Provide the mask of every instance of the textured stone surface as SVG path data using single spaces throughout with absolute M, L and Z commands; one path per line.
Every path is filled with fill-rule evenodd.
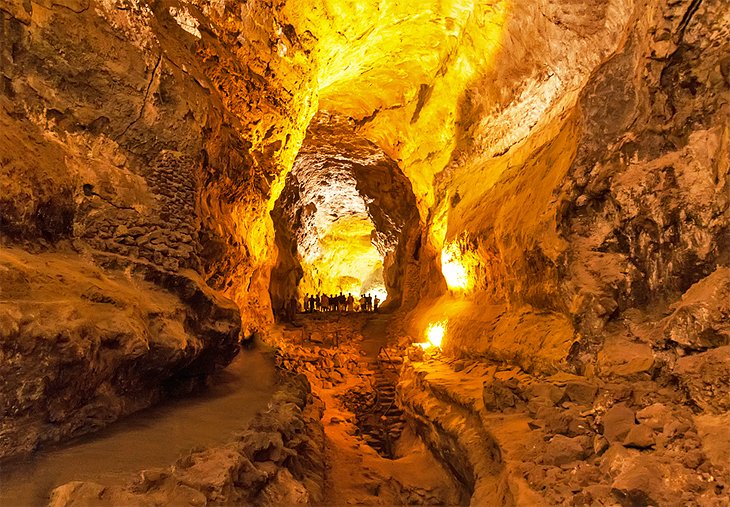
M 50 505 L 55 507 L 89 505 L 232 505 L 249 504 L 274 506 L 317 502 L 321 497 L 324 478 L 324 437 L 320 420 L 322 413 L 321 401 L 311 395 L 309 385 L 303 377 L 286 379 L 267 411 L 259 414 L 246 429 L 233 442 L 217 447 L 193 452 L 180 458 L 175 465 L 167 469 L 143 470 L 136 482 L 123 486 L 109 486 L 85 482 L 72 482 L 56 488 L 51 495 Z
M 728 411 L 728 322 L 730 22 L 726 1 L 530 0 L 475 2 L 341 2 L 69 0 L 38 2 L 0 1 L 0 245 L 3 254 L 1 342 L 8 383 L 3 448 L 10 452 L 92 429 L 154 401 L 166 380 L 197 374 L 228 358 L 238 336 L 238 305 L 243 336 L 270 331 L 270 297 L 288 297 L 300 274 L 291 255 L 313 222 L 296 218 L 276 241 L 271 215 L 315 112 L 324 124 L 308 147 L 348 166 L 334 174 L 352 179 L 376 231 L 372 241 L 386 257 L 384 279 L 412 310 L 397 327 L 418 342 L 430 322 L 444 322 L 443 354 L 464 361 L 455 379 L 416 368 L 406 376 L 404 400 L 423 437 L 465 486 L 494 503 L 671 503 L 710 502 L 728 492 L 724 440 L 710 452 L 707 444 Z M 538 455 L 559 435 L 580 441 L 586 455 L 571 477 L 558 465 L 536 465 Z M 407 180 L 353 166 L 365 144 Z M 284 472 L 266 488 L 271 502 L 302 499 L 301 491 Z M 200 465 L 220 496 L 229 494 L 218 471 Z M 464 282 L 461 288 L 439 274 L 438 259 Z M 201 501 L 200 491 L 182 484 L 180 500 Z M 324 186 L 322 174 L 301 172 L 309 185 Z M 484 376 L 471 382 L 468 361 L 478 363 Z M 78 378 L 89 375 L 89 390 L 69 389 Z M 398 203 L 397 196 L 410 184 L 414 200 Z M 410 351 L 409 357 L 430 359 L 429 353 Z M 294 189 L 280 204 L 297 200 Z
M 185 391 L 203 383 L 214 368 L 228 363 L 238 352 L 237 340 L 240 324 L 239 308 L 210 289 L 193 273 L 174 274 L 150 268 L 134 277 L 133 282 L 119 271 L 106 272 L 88 260 L 74 254 L 45 253 L 31 255 L 21 249 L 0 249 L 0 280 L 3 298 L 0 302 L 0 370 L 4 380 L 0 389 L 0 457 L 29 452 L 41 444 L 63 440 L 99 429 L 120 417 L 150 405 L 171 391 Z
M 679 359 L 676 370 L 681 382 L 689 392 L 690 398 L 704 410 L 711 413 L 726 412 L 730 409 L 730 346 L 725 346 L 695 355 L 690 356 Z
M 725 489 L 730 472 L 727 460 L 727 438 L 719 432 L 725 416 L 703 415 L 697 418 L 675 390 L 653 383 L 641 386 L 639 382 L 617 384 L 594 380 L 598 391 L 590 408 L 563 401 L 558 407 L 553 401 L 566 383 L 589 383 L 585 380 L 559 373 L 547 381 L 556 389 L 549 389 L 545 380 L 503 365 L 469 360 L 463 370 L 456 371 L 447 357 L 433 357 L 412 362 L 406 361 L 399 386 L 399 397 L 405 410 L 416 422 L 418 431 L 468 490 L 473 492 L 472 504 L 493 504 L 497 497 L 502 504 L 529 505 L 681 505 L 688 503 L 722 505 L 726 496 Z M 512 392 L 527 394 L 526 400 L 515 398 L 515 404 L 502 411 L 491 410 L 482 399 L 484 378 L 513 379 Z
M 299 145 L 312 110 L 301 103 L 309 82 L 302 65 L 308 61 L 295 34 L 272 30 L 282 15 L 270 2 L 224 5 L 102 1 L 28 2 L 0 1 L 0 247 L 3 257 L 2 286 L 4 371 L 11 379 L 6 388 L 23 386 L 3 397 L 3 454 L 32 449 L 38 442 L 61 439 L 93 430 L 161 398 L 166 384 L 185 383 L 233 357 L 241 329 L 245 338 L 261 330 L 271 320 L 267 292 L 273 232 L 267 210 L 278 194 L 277 182 Z M 278 55 L 276 43 L 293 37 L 288 60 Z M 30 364 L 47 364 L 47 372 L 30 368 Z M 77 386 L 86 375 L 89 389 Z M 17 429 L 27 422 L 28 432 Z
M 420 291 L 408 290 L 410 285 L 418 282 L 408 268 L 417 252 L 421 236 L 420 222 L 411 185 L 394 161 L 374 144 L 358 134 L 352 121 L 336 115 L 322 113 L 314 118 L 279 201 L 272 212 L 276 225 L 279 254 L 277 265 L 273 271 L 270 291 L 275 309 L 290 295 L 351 293 L 357 298 L 362 294 L 376 290 L 383 301 L 386 288 L 390 307 L 400 307 L 405 292 L 406 306 L 415 304 Z

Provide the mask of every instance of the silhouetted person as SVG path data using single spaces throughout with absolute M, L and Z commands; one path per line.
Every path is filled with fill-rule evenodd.
M 373 311 L 376 312 L 378 311 L 379 303 L 380 303 L 380 299 L 375 294 L 373 301 Z
M 348 292 L 347 303 L 347 311 L 350 312 L 354 311 L 354 297 L 349 293 Z
M 365 295 L 366 305 L 366 310 L 367 312 L 371 312 L 372 310 L 372 298 L 369 293 Z
M 311 295 L 308 302 L 309 304 L 309 312 L 312 313 L 314 312 L 315 306 L 315 299 L 314 295 Z
M 329 307 L 330 303 L 329 298 L 325 293 L 321 297 L 321 305 L 322 311 L 329 311 Z
M 361 294 L 361 296 L 359 300 L 359 309 L 361 312 L 365 312 L 366 310 L 366 302 L 365 295 L 363 294 Z
M 319 294 L 318 293 L 315 299 L 315 310 L 319 312 L 320 310 L 321 312 L 321 295 Z
M 302 307 L 305 313 L 307 312 L 309 304 L 309 294 L 307 293 L 304 298 Z
M 330 304 L 331 310 L 335 312 L 339 310 L 339 298 L 334 295 L 330 295 Z

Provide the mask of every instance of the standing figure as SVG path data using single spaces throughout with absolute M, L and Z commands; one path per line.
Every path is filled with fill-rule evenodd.
M 348 312 L 352 312 L 354 309 L 354 297 L 349 293 L 348 292 L 347 303 L 347 310 Z
M 322 311 L 329 311 L 329 304 L 330 306 L 329 297 L 325 294 L 324 293 L 321 297 L 321 305 Z
M 371 312 L 372 310 L 372 298 L 369 293 L 367 293 L 365 298 L 366 300 L 366 310 L 367 312 Z
M 361 312 L 365 312 L 366 310 L 366 302 L 365 295 L 363 294 L 361 294 L 361 296 L 359 300 L 359 308 Z
M 378 307 L 380 302 L 380 300 L 377 295 L 375 295 L 373 301 L 373 311 L 376 312 L 378 311 Z
M 309 294 L 307 293 L 304 298 L 302 307 L 305 313 L 306 313 L 309 305 Z

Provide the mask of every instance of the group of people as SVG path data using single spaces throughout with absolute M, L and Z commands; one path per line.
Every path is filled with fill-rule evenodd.
M 339 311 L 352 312 L 356 311 L 367 312 L 377 312 L 380 302 L 380 300 L 377 295 L 373 296 L 369 294 L 362 294 L 357 302 L 350 292 L 346 297 L 341 291 L 339 295 L 335 295 L 319 294 L 315 295 L 306 294 L 303 303 L 305 313 Z

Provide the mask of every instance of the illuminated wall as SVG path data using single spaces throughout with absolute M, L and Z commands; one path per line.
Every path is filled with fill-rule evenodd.
M 274 274 L 274 286 L 270 292 L 273 298 L 288 298 L 294 293 L 299 297 L 313 293 L 369 295 L 398 304 L 403 282 L 403 266 L 421 231 L 415 199 L 410 184 L 396 164 L 373 143 L 356 133 L 354 121 L 346 117 L 321 111 L 313 120 L 286 184 L 284 191 L 272 214 L 279 230 L 279 262 Z M 290 289 L 282 289 L 282 283 Z
M 494 54 L 498 51 L 503 28 L 509 9 L 509 2 L 505 0 L 475 1 L 453 0 L 449 1 L 371 0 L 357 1 L 331 0 L 305 6 L 299 3 L 288 5 L 286 11 L 299 33 L 309 33 L 317 40 L 315 57 L 318 67 L 319 109 L 338 112 L 362 121 L 360 132 L 383 149 L 387 155 L 396 160 L 411 182 L 423 218 L 435 201 L 433 177 L 448 164 L 458 136 L 456 127 L 463 94 L 475 76 L 491 66 Z

